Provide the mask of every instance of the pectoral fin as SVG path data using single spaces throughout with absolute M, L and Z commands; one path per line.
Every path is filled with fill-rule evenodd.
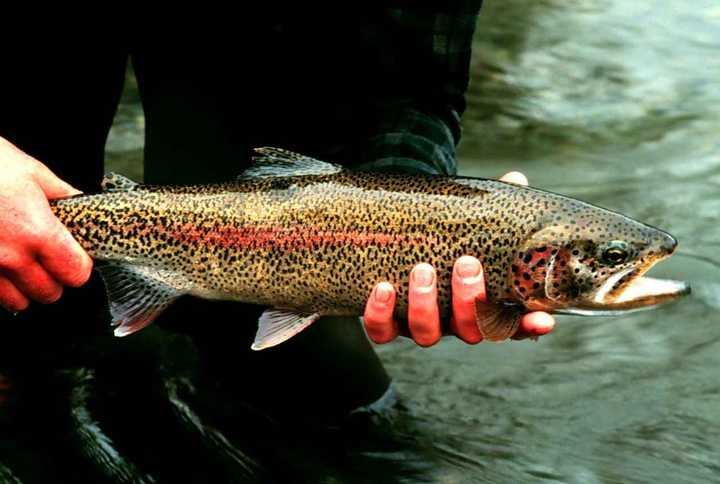
M 140 330 L 152 323 L 158 315 L 176 299 L 184 293 L 177 275 L 168 271 L 148 267 L 127 265 L 118 263 L 108 263 L 96 266 L 105 283 L 115 336 L 122 337 Z
M 317 313 L 309 314 L 302 314 L 280 309 L 267 309 L 261 316 L 259 320 L 259 325 L 254 342 L 251 347 L 254 350 L 262 350 L 279 344 L 289 339 L 303 330 L 317 320 L 321 315 Z
M 512 337 L 518 329 L 522 312 L 516 308 L 511 306 L 478 303 L 476 311 L 478 327 L 485 340 L 500 342 L 506 340 Z

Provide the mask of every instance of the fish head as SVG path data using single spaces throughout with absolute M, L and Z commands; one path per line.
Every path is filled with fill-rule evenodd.
M 580 204 L 576 207 L 554 213 L 546 218 L 542 227 L 533 233 L 518 252 L 511 271 L 513 298 L 521 300 L 527 309 L 572 314 L 614 314 L 654 306 L 677 298 L 689 292 L 689 286 L 683 282 L 651 278 L 643 275 L 656 263 L 671 256 L 677 247 L 677 240 L 668 233 L 619 214 L 586 204 Z

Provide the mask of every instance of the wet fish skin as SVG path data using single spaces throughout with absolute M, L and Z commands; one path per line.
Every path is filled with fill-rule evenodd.
M 265 149 L 258 165 L 235 183 L 188 187 L 141 186 L 116 176 L 105 180 L 106 192 L 55 201 L 51 208 L 93 258 L 111 262 L 104 274 L 114 315 L 124 335 L 150 323 L 177 295 L 188 294 L 211 299 L 227 299 L 281 308 L 264 323 L 299 331 L 319 315 L 359 315 L 374 284 L 389 280 L 397 290 L 396 317 L 404 319 L 407 312 L 407 278 L 413 266 L 421 262 L 429 262 L 437 269 L 440 312 L 446 318 L 450 313 L 450 277 L 455 259 L 465 254 L 477 257 L 484 266 L 489 305 L 478 306 L 478 323 L 487 339 L 504 340 L 517 330 L 518 315 L 527 310 L 557 311 L 579 308 L 611 306 L 627 287 L 653 264 L 670 255 L 678 244 L 669 234 L 621 215 L 568 197 L 493 180 L 459 177 L 392 175 L 355 172 L 280 150 Z M 628 255 L 622 262 L 606 260 L 607 246 L 620 243 Z M 277 320 L 291 313 L 307 316 L 298 330 L 297 321 Z

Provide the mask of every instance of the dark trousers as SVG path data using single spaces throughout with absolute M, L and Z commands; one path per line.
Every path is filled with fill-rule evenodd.
M 208 407 L 230 423 L 238 409 L 247 405 L 274 420 L 299 423 L 337 421 L 355 407 L 374 401 L 386 390 L 389 380 L 356 320 L 321 320 L 299 336 L 277 348 L 261 352 L 249 351 L 262 307 L 183 298 L 159 319 L 159 326 L 122 340 L 111 336 L 103 286 L 96 276 L 84 288 L 67 290 L 61 302 L 45 306 L 36 304 L 16 317 L 0 311 L 0 368 L 14 376 L 18 389 L 26 388 L 26 399 L 18 404 L 17 413 L 30 420 L 47 405 L 56 405 L 45 393 L 66 387 L 48 384 L 59 369 L 91 368 L 103 391 L 113 393 L 116 406 L 128 405 L 133 412 L 127 426 L 116 425 L 118 439 L 142 439 L 152 429 L 159 414 L 144 408 L 167 376 L 188 376 L 212 397 L 205 400 Z M 251 116 L 262 111 L 264 101 L 251 92 L 237 92 L 219 61 L 226 56 L 204 58 L 152 52 L 132 53 L 147 117 L 145 180 L 154 183 L 197 183 L 233 179 L 248 164 L 250 148 L 257 143 L 283 145 L 296 139 L 296 146 L 318 138 L 317 125 L 285 129 L 288 120 L 280 121 L 277 133 L 267 132 L 276 113 Z M 83 191 L 98 191 L 103 172 L 104 146 L 122 90 L 129 52 L 120 50 L 96 53 L 62 49 L 55 52 L 42 51 L 4 59 L 0 81 L 0 135 L 50 167 L 57 175 Z M 157 447 L 166 444 L 163 435 L 156 432 Z M 123 411 L 107 413 L 121 419 Z

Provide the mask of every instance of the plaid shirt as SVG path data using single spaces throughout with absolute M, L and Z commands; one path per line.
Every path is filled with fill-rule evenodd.
M 465 108 L 465 95 L 468 85 L 472 38 L 482 0 L 452 0 L 421 7 L 409 2 L 402 7 L 388 7 L 383 10 L 384 21 L 367 26 L 364 41 L 373 46 L 378 54 L 379 71 L 384 73 L 386 86 L 369 101 L 377 110 L 377 122 L 361 147 L 355 147 L 354 160 L 367 169 L 400 172 L 421 172 L 439 174 L 456 174 L 455 148 L 461 137 L 460 118 Z
M 364 2 L 349 9 L 345 3 L 328 4 L 288 3 L 281 9 L 269 3 L 266 10 L 256 12 L 222 44 L 184 49 L 142 49 L 134 53 L 134 61 L 145 95 L 148 137 L 145 148 L 146 174 L 154 182 L 190 183 L 197 179 L 197 159 L 209 160 L 204 166 L 208 181 L 226 180 L 239 170 L 237 153 L 259 146 L 277 146 L 349 166 L 384 171 L 456 174 L 455 148 L 460 138 L 460 116 L 464 112 L 473 34 L 482 0 L 437 0 L 430 2 L 387 0 L 383 2 Z

